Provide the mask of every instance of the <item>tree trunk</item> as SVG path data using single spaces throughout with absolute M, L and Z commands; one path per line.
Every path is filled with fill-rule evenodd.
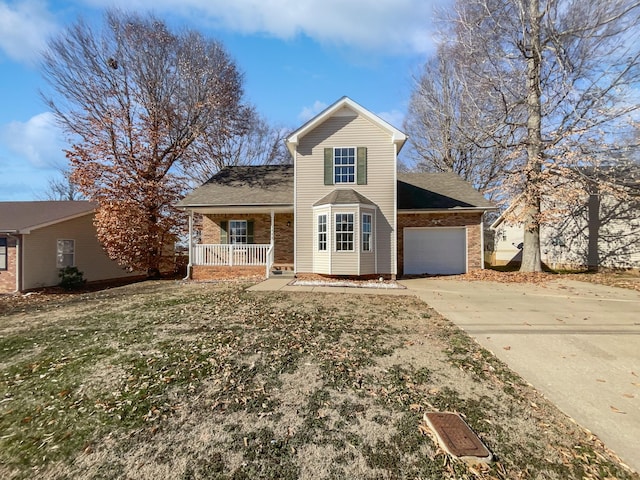
M 524 228 L 522 261 L 520 271 L 525 272 L 537 272 L 542 271 L 540 241 L 540 228 L 539 217 L 541 205 L 540 183 L 541 179 L 543 145 L 541 131 L 541 65 L 542 61 L 540 27 L 539 0 L 529 0 L 529 27 L 528 38 L 524 37 L 523 51 L 527 59 L 527 145 L 526 184 L 524 190 Z
M 600 195 L 591 193 L 589 196 L 588 205 L 588 254 L 587 263 L 589 271 L 598 271 L 600 263 L 599 252 L 599 235 L 601 222 L 600 219 Z

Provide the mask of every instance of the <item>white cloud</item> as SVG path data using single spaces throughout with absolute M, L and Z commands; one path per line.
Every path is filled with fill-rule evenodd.
M 401 129 L 405 116 L 404 112 L 399 111 L 394 109 L 389 112 L 381 112 L 377 113 L 378 116 L 396 128 Z
M 434 6 L 443 6 L 443 0 L 226 0 L 156 0 L 153 4 L 154 11 L 166 12 L 188 18 L 212 22 L 215 26 L 247 34 L 262 33 L 285 39 L 290 39 L 301 33 L 322 43 L 332 44 L 387 53 L 415 53 L 422 54 L 431 50 L 433 43 L 432 19 Z M 115 0 L 116 5 L 126 9 L 136 9 L 144 10 L 148 8 L 148 0 Z M 114 5 L 114 0 L 84 0 L 92 5 L 106 7 Z
M 6 55 L 14 60 L 26 63 L 33 63 L 45 47 L 48 37 L 56 31 L 57 27 L 44 2 L 37 0 L 28 0 L 15 2 L 0 1 L 0 50 L 4 51 Z
M 302 111 L 298 115 L 299 121 L 305 122 L 309 120 L 328 107 L 328 104 L 325 103 L 318 100 L 316 100 L 312 106 L 303 107 Z
M 56 168 L 65 164 L 66 159 L 62 150 L 65 146 L 60 129 L 55 125 L 53 113 L 45 112 L 31 118 L 26 122 L 13 121 L 1 128 L 0 133 L 0 138 L 7 149 L 19 159 L 24 160 L 34 167 L 43 169 Z

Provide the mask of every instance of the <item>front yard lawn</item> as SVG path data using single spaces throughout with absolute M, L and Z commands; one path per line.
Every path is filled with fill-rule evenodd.
M 58 296 L 34 295 L 32 301 L 0 303 L 0 478 L 283 479 L 419 479 L 468 478 L 505 479 L 635 479 L 597 439 L 571 421 L 455 326 L 415 298 L 350 294 L 274 293 L 249 293 L 238 283 L 203 284 L 162 281 L 141 283 L 97 292 Z M 459 411 L 498 459 L 491 467 L 469 466 L 449 458 L 434 442 L 422 421 L 424 411 Z

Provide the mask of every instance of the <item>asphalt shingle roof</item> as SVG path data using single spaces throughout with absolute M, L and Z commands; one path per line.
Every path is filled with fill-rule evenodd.
M 494 208 L 493 204 L 471 185 L 456 174 L 451 172 L 440 172 L 438 173 L 404 173 L 398 174 L 398 210 L 417 210 L 463 208 Z
M 0 232 L 19 232 L 45 225 L 52 224 L 87 213 L 91 213 L 96 207 L 95 203 L 87 201 L 19 201 L 17 202 L 0 202 Z
M 260 166 L 244 166 L 226 167 L 201 186 L 195 189 L 177 204 L 178 207 L 213 206 L 236 205 L 293 205 L 294 175 L 293 165 L 262 165 Z
M 263 165 L 261 166 L 236 166 L 223 169 L 204 184 L 193 191 L 177 204 L 178 207 L 277 205 L 293 205 L 294 177 L 293 165 Z M 464 208 L 493 208 L 493 204 L 487 200 L 467 182 L 454 173 L 398 173 L 398 210 L 418 210 Z M 314 204 L 349 204 L 358 203 L 374 205 L 374 203 L 353 189 L 336 189 Z
M 315 203 L 314 206 L 333 204 L 331 205 L 335 205 L 360 204 L 375 205 L 373 202 L 358 192 L 352 189 L 336 189 Z

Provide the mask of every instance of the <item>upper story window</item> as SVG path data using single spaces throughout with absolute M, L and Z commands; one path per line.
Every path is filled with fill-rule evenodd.
M 334 148 L 334 184 L 343 183 L 355 183 L 355 171 L 356 167 L 355 160 L 355 148 Z
M 75 240 L 65 239 L 57 240 L 57 253 L 56 262 L 57 268 L 71 267 L 75 266 Z
M 7 270 L 7 238 L 0 238 L 0 270 Z
M 318 216 L 318 251 L 327 251 L 327 215 L 323 214 Z
M 354 213 L 340 213 L 335 215 L 336 251 L 354 251 Z
M 367 185 L 367 147 L 328 147 L 324 149 L 324 185 L 345 184 Z

